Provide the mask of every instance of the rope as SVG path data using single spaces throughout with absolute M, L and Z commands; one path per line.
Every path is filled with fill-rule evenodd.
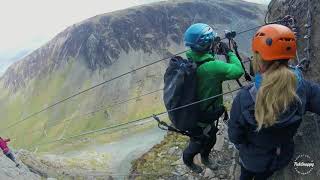
M 1 129 L 1 131 L 5 131 L 27 120 L 34 116 L 35 116 L 43 112 L 60 104 L 77 96 L 89 91 L 98 87 L 105 84 L 122 77 L 135 72 L 139 70 L 155 64 L 170 58 L 171 57 L 167 57 L 162 59 L 161 59 L 148 64 L 142 66 L 133 70 L 127 72 L 123 74 L 119 75 L 115 77 L 100 83 L 89 88 L 81 91 L 68 97 L 57 102 L 41 110 L 31 114 L 21 120 L 14 123 L 5 128 Z M 183 53 L 187 52 L 187 50 L 185 51 L 183 51 L 172 56 L 176 56 Z
M 0 129 L 0 131 L 4 132 L 29 119 L 37 115 L 54 107 L 64 102 L 82 94 L 98 87 L 110 82 L 127 75 L 142 69 L 152 65 L 156 64 L 165 60 L 169 59 L 174 56 L 177 56 L 184 53 L 188 51 L 189 50 L 185 50 L 185 51 L 180 52 L 173 55 L 169 57 L 167 57 L 142 66 L 133 70 L 127 72 L 123 74 L 117 76 L 108 80 L 104 81 L 89 88 L 81 91 L 68 97 L 57 102 L 40 110 L 29 115 L 21 120 L 15 122 L 6 127 L 7 128 Z M 260 25 L 255 27 L 239 32 L 239 35 L 253 30 L 263 26 L 265 25 Z M 227 38 L 225 38 L 220 39 L 223 40 Z M 272 23 L 277 23 L 275 22 L 274 22 Z
M 153 118 L 154 115 L 153 115 L 149 116 L 138 119 L 124 123 L 112 126 L 108 126 L 100 129 L 89 131 L 75 135 L 64 138 L 57 139 L 52 141 L 47 141 L 49 142 L 35 144 L 34 146 L 39 146 L 47 144 L 49 144 L 57 142 L 75 138 L 98 132 L 104 131 L 127 125 L 145 120 L 152 118 Z M 242 88 L 238 88 L 231 91 L 217 95 L 197 101 L 172 109 L 156 114 L 155 115 L 155 116 L 159 116 L 162 115 L 181 109 L 197 104 L 213 99 L 239 90 Z
M 268 17 L 269 19 L 268 15 L 270 14 L 271 9 L 274 5 L 276 1 L 277 0 L 275 0 L 271 3 L 273 4 L 269 4 L 267 12 L 266 12 L 264 20 L 265 24 L 268 24 Z
M 51 128 L 56 126 L 62 123 L 64 123 L 72 120 L 76 118 L 81 118 L 97 112 L 105 110 L 109 108 L 110 108 L 123 104 L 130 102 L 130 101 L 138 99 L 143 97 L 146 96 L 159 92 L 163 90 L 163 89 L 164 88 L 160 89 L 143 94 L 139 96 L 134 97 L 132 98 L 117 102 L 111 105 L 105 106 L 100 106 L 102 107 L 95 110 L 82 114 L 75 116 L 67 118 L 51 126 L 49 126 L 51 124 L 48 124 L 48 127 L 46 128 Z M 28 133 L 32 134 L 43 130 L 42 128 L 41 128 L 34 130 Z
M 163 91 L 163 87 L 162 89 L 160 89 L 143 94 L 144 95 L 136 96 L 136 97 L 121 101 L 118 102 L 108 106 L 101 106 L 105 108 L 100 108 L 86 113 L 71 117 L 67 118 L 66 119 L 59 122 L 49 127 L 50 124 L 48 124 L 48 127 L 45 128 L 51 128 L 56 126 L 62 123 L 65 123 L 70 121 L 76 118 L 81 118 L 92 114 L 110 108 L 123 104 L 130 102 L 130 101 L 138 99 L 158 92 Z M 37 132 L 45 130 L 42 128 L 41 128 L 31 131 L 28 133 L 26 134 L 33 134 Z M 248 63 L 252 60 L 249 59 L 242 62 L 245 64 Z M 229 90 L 231 90 L 230 87 Z
M 134 100 L 142 98 L 142 97 L 150 95 L 158 92 L 163 91 L 163 88 L 160 89 L 146 93 L 142 95 L 138 96 L 125 100 L 118 102 L 108 106 L 102 106 L 102 107 L 90 112 L 88 112 L 84 114 L 72 117 L 69 118 L 65 120 L 65 122 L 69 121 L 77 117 L 80 118 L 97 112 L 111 108 L 119 105 L 127 103 Z M 53 127 L 52 125 L 51 127 Z

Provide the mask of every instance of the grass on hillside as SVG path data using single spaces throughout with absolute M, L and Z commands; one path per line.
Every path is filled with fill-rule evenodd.
M 84 114 L 95 109 L 95 104 L 100 105 L 101 99 L 95 93 L 99 91 L 82 95 L 72 99 L 71 100 L 28 119 L 7 131 L 1 133 L 1 135 L 12 139 L 11 146 L 17 149 L 22 148 L 29 148 L 34 149 L 31 145 L 43 143 L 64 137 L 68 137 L 82 133 L 126 122 L 156 113 L 164 110 L 162 102 L 157 99 L 160 94 L 151 95 L 125 104 L 94 113 L 84 117 L 77 117 L 70 121 L 65 121 L 69 117 Z M 75 88 L 66 84 L 72 63 L 65 67 L 65 69 L 55 73 L 52 73 L 50 77 L 42 77 L 36 80 L 32 80 L 27 88 L 22 89 L 15 93 L 12 93 L 6 90 L 0 90 L 0 105 L 1 123 L 4 128 L 9 125 L 19 121 L 33 112 L 36 112 L 60 99 L 67 97 L 67 95 L 72 94 Z M 122 97 L 119 101 L 129 98 L 135 97 L 148 90 L 146 88 L 152 85 L 152 79 L 144 79 L 139 87 L 133 87 L 129 92 L 128 97 Z M 84 78 L 88 80 L 82 82 L 83 84 L 79 85 L 79 89 L 84 89 L 92 86 L 92 82 L 90 82 L 90 78 Z M 37 150 L 51 150 L 54 145 L 46 145 Z M 117 99 L 106 103 L 107 105 L 113 104 Z M 109 136 L 109 141 L 114 136 Z
M 132 162 L 131 174 L 133 174 L 134 179 L 139 180 L 147 179 L 151 180 L 158 179 L 162 177 L 168 177 L 172 176 L 172 172 L 174 171 L 174 166 L 169 166 L 177 161 L 182 157 L 178 156 L 172 156 L 162 152 L 167 152 L 170 148 L 175 147 L 179 147 L 179 149 L 184 149 L 188 141 L 188 137 L 180 135 L 176 133 L 168 133 L 162 142 L 152 148 L 149 153 L 145 153 L 142 157 Z

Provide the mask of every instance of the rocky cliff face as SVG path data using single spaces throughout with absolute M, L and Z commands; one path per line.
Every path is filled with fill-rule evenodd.
M 320 147 L 319 139 L 320 135 L 320 131 L 319 127 L 320 120 L 319 116 L 312 114 L 308 114 L 305 118 L 295 138 L 296 149 L 294 157 L 291 163 L 282 171 L 277 173 L 274 179 L 289 179 L 319 179 L 320 171 L 319 160 L 320 162 L 320 155 L 319 151 Z M 307 40 L 303 38 L 307 35 L 305 25 L 307 22 L 308 0 L 272 0 L 269 6 L 270 12 L 269 20 L 271 21 L 290 14 L 296 18 L 299 31 L 298 42 L 300 60 L 301 59 L 308 56 L 304 53 L 307 46 Z M 320 82 L 320 64 L 317 57 L 319 57 L 320 53 L 319 48 L 320 36 L 319 32 L 320 24 L 318 20 L 320 17 L 320 4 L 318 0 L 310 0 L 311 5 L 310 9 L 312 17 L 311 50 L 311 56 L 310 60 L 311 62 L 310 69 L 305 72 L 305 78 Z M 315 166 L 311 172 L 303 174 L 297 172 L 294 165 L 294 161 L 305 154 L 310 157 L 309 161 L 311 160 L 315 162 Z
M 18 168 L 14 166 L 16 165 L 9 159 L 4 155 L 1 155 L 0 160 L 0 179 L 7 180 L 40 180 L 41 178 L 40 176 L 31 172 L 30 171 L 25 165 L 21 164 L 22 165 Z
M 309 0 L 272 0 L 269 6 L 270 10 L 269 21 L 272 21 L 285 16 L 286 15 L 290 15 L 294 16 L 297 21 L 298 28 L 299 32 L 298 34 L 298 38 L 299 58 L 302 59 L 307 56 L 306 55 L 305 49 L 307 45 L 307 40 L 304 38 L 307 34 L 305 25 L 307 22 L 308 4 Z M 320 23 L 318 20 L 320 17 L 320 6 L 319 1 L 315 0 L 310 0 L 311 5 L 310 8 L 312 18 L 311 49 L 311 57 L 310 62 L 311 60 L 310 70 L 304 74 L 309 78 L 315 80 L 319 82 L 320 80 L 320 65 L 317 61 L 317 59 L 320 55 L 319 47 L 320 43 L 319 41 L 320 37 L 319 33 Z

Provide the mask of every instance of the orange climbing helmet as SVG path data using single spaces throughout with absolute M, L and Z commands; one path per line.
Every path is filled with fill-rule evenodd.
M 260 28 L 255 35 L 253 39 L 252 46 L 252 50 L 255 52 L 259 53 L 263 60 L 268 61 L 278 60 L 291 59 L 295 58 L 296 54 L 296 38 L 294 33 L 292 30 L 285 26 L 277 24 L 269 24 L 271 25 L 266 25 Z

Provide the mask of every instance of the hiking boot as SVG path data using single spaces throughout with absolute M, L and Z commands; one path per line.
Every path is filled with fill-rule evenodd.
M 217 163 L 213 160 L 212 160 L 207 156 L 205 157 L 201 157 L 201 161 L 203 164 L 204 165 L 210 169 L 213 170 L 217 170 L 218 168 L 218 167 Z
M 186 166 L 192 171 L 199 174 L 200 173 L 204 170 L 199 166 L 195 164 L 194 164 L 193 160 L 193 156 L 183 155 L 183 161 Z
M 203 170 L 201 167 L 193 163 L 191 164 L 185 164 L 189 169 L 195 173 L 200 174 Z

